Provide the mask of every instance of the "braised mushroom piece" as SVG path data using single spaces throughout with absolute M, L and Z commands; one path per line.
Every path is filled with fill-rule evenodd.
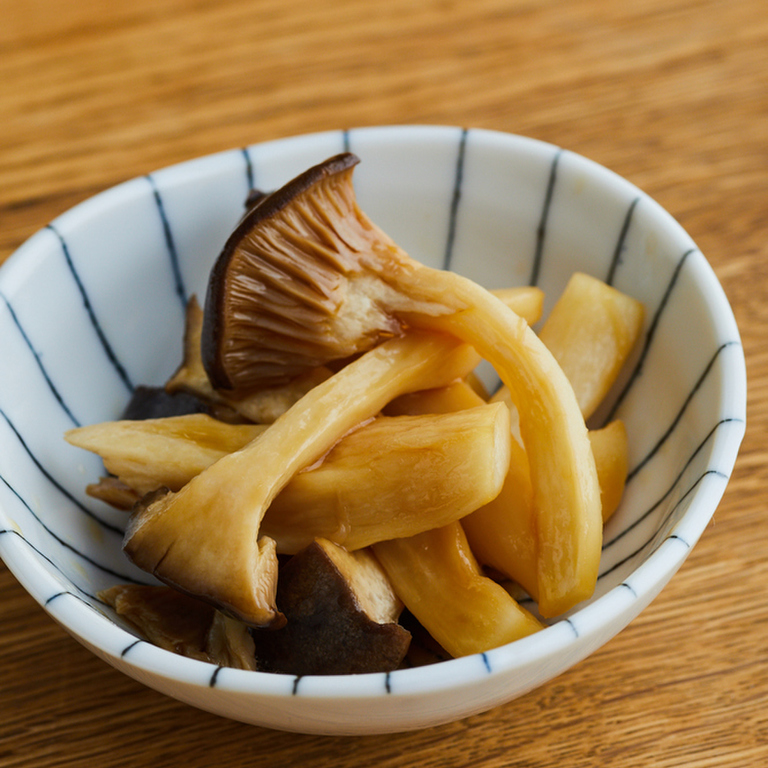
M 410 645 L 411 634 L 397 623 L 403 604 L 395 595 L 385 573 L 373 555 L 366 549 L 351 553 L 327 540 L 319 539 L 294 556 L 281 568 L 277 597 L 278 605 L 287 618 L 287 626 L 278 630 L 254 630 L 255 650 L 261 670 L 298 675 L 348 674 L 391 671 L 400 665 Z
M 117 614 L 150 642 L 162 648 L 187 657 L 225 666 L 249 670 L 256 670 L 256 661 L 253 641 L 246 626 L 224 615 L 207 604 L 164 586 L 126 584 L 116 586 L 99 593 L 99 598 L 114 609 Z
M 376 241 L 376 231 L 368 232 L 356 226 L 360 218 L 348 215 L 356 209 L 347 174 L 360 161 L 348 152 L 313 167 L 253 206 L 230 236 L 210 274 L 202 330 L 202 360 L 213 386 L 221 390 L 249 391 L 282 382 L 331 360 L 343 359 L 371 347 L 383 337 L 400 334 L 401 324 L 388 310 L 380 298 L 367 291 L 349 292 L 346 282 L 353 276 L 365 278 L 365 271 L 358 263 Z

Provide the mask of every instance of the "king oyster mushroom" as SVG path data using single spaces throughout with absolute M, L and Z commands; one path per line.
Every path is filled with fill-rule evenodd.
M 513 394 L 520 413 L 520 428 L 530 461 L 540 529 L 540 612 L 556 615 L 591 595 L 596 581 L 602 534 L 599 486 L 587 432 L 574 393 L 560 367 L 523 319 L 485 289 L 459 275 L 428 268 L 410 258 L 357 208 L 351 173 L 359 159 L 347 152 L 311 168 L 251 209 L 229 239 L 210 276 L 201 341 L 203 361 L 212 385 L 238 395 L 286 380 L 325 363 L 370 350 L 312 390 L 247 447 L 218 461 L 177 493 L 161 495 L 134 511 L 126 533 L 125 551 L 137 565 L 255 625 L 281 623 L 273 600 L 277 567 L 273 542 L 258 538 L 259 524 L 267 506 L 295 472 L 316 460 L 346 432 L 404 392 L 450 383 L 479 354 L 491 362 Z
M 592 594 L 596 580 L 602 539 L 602 520 L 597 476 L 583 418 L 570 383 L 550 352 L 521 318 L 479 285 L 456 274 L 428 268 L 411 258 L 358 208 L 351 176 L 359 160 L 353 153 L 343 153 L 307 170 L 251 210 L 230 237 L 211 274 L 206 301 L 202 343 L 203 362 L 216 388 L 246 391 L 366 349 L 409 326 L 449 332 L 471 345 L 495 367 L 520 409 L 521 432 L 530 461 L 537 507 L 541 512 L 540 569 L 542 612 L 549 616 L 563 612 Z
M 274 604 L 278 567 L 275 540 L 259 535 L 260 522 L 271 502 L 297 472 L 319 460 L 345 434 L 377 414 L 392 399 L 407 392 L 448 383 L 469 373 L 480 359 L 471 347 L 445 335 L 414 333 L 384 343 L 366 353 L 317 386 L 243 448 L 227 454 L 192 479 L 176 493 L 163 488 L 141 500 L 131 511 L 124 539 L 124 552 L 135 564 L 174 587 L 206 601 L 250 625 L 279 627 L 285 622 Z

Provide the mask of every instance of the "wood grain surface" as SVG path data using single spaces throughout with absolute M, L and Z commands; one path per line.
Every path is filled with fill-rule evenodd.
M 679 219 L 709 259 L 732 302 L 747 354 L 750 395 L 747 435 L 732 481 L 710 527 L 670 585 L 632 625 L 593 656 L 545 686 L 505 706 L 454 724 L 403 735 L 357 738 L 297 736 L 238 724 L 186 707 L 121 675 L 70 639 L 0 566 L 0 767 L 21 766 L 272 766 L 522 766 L 526 767 L 643 766 L 702 768 L 768 765 L 768 296 L 768 14 L 763 0 L 647 0 L 637 3 L 597 0 L 420 0 L 326 0 L 132 0 L 123 4 L 96 0 L 0 0 L 0 262 L 51 219 L 78 202 L 120 181 L 196 156 L 296 133 L 377 124 L 424 123 L 493 128 L 551 141 L 603 163 L 643 188 Z

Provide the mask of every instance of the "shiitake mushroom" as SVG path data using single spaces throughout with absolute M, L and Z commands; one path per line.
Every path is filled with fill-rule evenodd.
M 410 645 L 411 633 L 397 622 L 404 605 L 395 595 L 383 570 L 368 549 L 351 553 L 327 540 L 318 539 L 281 566 L 276 602 L 288 621 L 283 628 L 275 630 L 252 630 L 260 670 L 298 675 L 349 674 L 392 671 L 400 665 Z

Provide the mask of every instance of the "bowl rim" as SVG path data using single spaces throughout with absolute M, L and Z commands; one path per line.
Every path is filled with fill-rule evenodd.
M 480 654 L 392 672 L 342 676 L 309 676 L 298 681 L 296 676 L 227 669 L 221 675 L 216 665 L 182 657 L 140 640 L 58 583 L 55 576 L 40 565 L 42 554 L 25 539 L 0 507 L 0 546 L 0 556 L 18 581 L 56 622 L 106 660 L 191 685 L 207 685 L 234 692 L 273 696 L 298 695 L 323 699 L 378 698 L 384 692 L 403 696 L 456 689 L 473 684 L 481 675 L 494 676 L 557 653 L 585 628 L 584 646 L 604 642 L 621 630 L 631 618 L 605 637 L 600 614 L 610 615 L 612 609 L 625 610 L 626 600 L 650 603 L 681 565 L 707 525 L 721 499 L 736 460 L 746 423 L 746 368 L 741 344 L 729 368 L 723 371 L 723 389 L 732 412 L 742 423 L 726 435 L 718 435 L 720 459 L 719 474 L 706 477 L 693 491 L 693 500 L 675 528 L 684 528 L 684 536 L 673 533 L 624 582 L 531 637 Z M 521 146 L 539 150 L 566 152 L 602 184 L 633 194 L 647 203 L 661 226 L 673 228 L 688 237 L 673 216 L 631 182 L 592 160 L 538 139 L 487 129 L 429 125 L 390 125 L 300 134 L 250 145 L 258 148 L 280 147 L 290 152 L 292 147 L 326 141 L 329 136 L 340 137 L 345 147 L 358 137 L 379 138 L 386 143 L 455 141 L 459 131 L 476 141 L 492 141 L 504 146 Z M 709 263 L 702 259 L 696 263 L 696 277 L 710 307 L 713 325 L 721 337 L 740 339 L 729 302 Z M 37 231 L 11 255 L 0 269 L 0 293 L 16 280 L 28 279 L 35 266 L 36 241 L 44 230 Z M 54 219 L 53 225 L 64 217 L 88 219 L 104 204 L 118 204 L 137 179 L 129 179 L 88 198 Z M 227 150 L 169 165 L 161 171 L 204 172 L 206 167 L 240 150 Z

